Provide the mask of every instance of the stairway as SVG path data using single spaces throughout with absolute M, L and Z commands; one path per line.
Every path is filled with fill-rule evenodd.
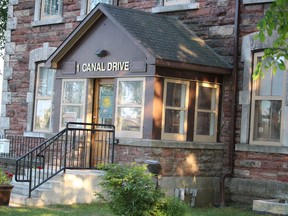
M 44 206 L 62 204 L 88 203 L 100 201 L 99 198 L 94 197 L 93 194 L 95 192 L 100 192 L 101 188 L 99 184 L 101 177 L 104 173 L 103 171 L 95 170 L 66 170 L 66 173 L 60 173 L 33 191 L 32 190 L 31 198 L 28 198 L 28 183 L 22 182 L 17 182 L 13 179 L 12 183 L 14 186 L 10 199 L 10 206 Z

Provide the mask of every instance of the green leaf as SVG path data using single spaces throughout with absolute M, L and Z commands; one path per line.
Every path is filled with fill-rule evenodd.
M 285 64 L 283 60 L 280 60 L 280 62 L 278 64 L 280 70 L 286 70 Z

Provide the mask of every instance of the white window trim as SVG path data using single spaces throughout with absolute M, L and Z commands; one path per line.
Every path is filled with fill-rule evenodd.
M 29 72 L 30 70 L 29 76 L 30 74 L 29 90 L 27 93 L 27 99 L 26 97 L 27 107 L 27 121 L 26 130 L 24 133 L 25 136 L 32 136 L 45 137 L 46 133 L 35 132 L 31 131 L 33 130 L 33 119 L 34 107 L 35 89 L 36 75 L 37 63 L 42 61 L 46 61 L 51 54 L 56 50 L 56 47 L 49 47 L 49 43 L 43 43 L 43 47 L 38 48 L 30 51 L 29 60 Z M 53 116 L 53 114 L 54 110 L 52 105 L 52 112 L 51 116 Z M 53 125 L 53 119 L 52 117 L 52 121 L 51 125 Z M 55 70 L 54 73 L 56 73 Z
M 282 81 L 283 83 L 282 88 L 283 95 L 281 96 L 258 96 L 256 95 L 256 91 L 258 88 L 259 84 L 259 80 L 254 80 L 253 83 L 252 90 L 251 109 L 250 131 L 250 144 L 261 145 L 268 145 L 281 146 L 282 144 L 283 135 L 284 119 L 284 113 L 283 115 L 285 103 L 286 81 L 286 74 L 284 71 L 283 76 L 284 76 Z M 268 141 L 262 140 L 254 140 L 253 136 L 254 132 L 254 127 L 255 107 L 255 101 L 258 100 L 274 100 L 281 101 L 282 105 L 281 110 L 282 110 L 281 117 L 281 124 L 280 128 L 281 128 L 280 134 L 280 138 L 279 142 Z M 254 54 L 254 66 L 253 71 L 255 70 L 256 66 L 257 58 L 263 56 L 264 54 L 263 52 L 259 52 Z
M 195 99 L 196 97 L 195 108 L 194 128 L 194 141 L 205 142 L 216 142 L 217 140 L 217 129 L 218 117 L 219 97 L 220 88 L 219 85 L 216 84 L 202 83 L 197 82 L 196 85 L 196 94 Z M 209 113 L 213 113 L 215 115 L 214 128 L 213 135 L 200 135 L 196 134 L 198 111 L 201 112 Z M 199 95 L 199 87 L 204 87 L 216 89 L 215 102 L 215 110 L 206 110 L 198 109 Z
M 162 112 L 162 120 L 161 139 L 164 140 L 169 140 L 186 141 L 187 137 L 187 128 L 188 116 L 189 96 L 189 81 L 167 79 L 166 79 L 165 78 L 164 85 L 163 103 Z M 184 121 L 183 125 L 184 129 L 182 134 L 178 133 L 165 133 L 165 113 L 166 107 L 167 87 L 167 82 L 179 84 L 184 84 L 186 85 L 186 89 L 185 96 L 186 96 L 185 101 L 185 107 L 181 108 L 182 107 L 176 108 L 172 108 L 176 110 L 184 111 Z
M 115 114 L 115 126 L 116 130 L 115 131 L 115 136 L 119 137 L 136 138 L 142 138 L 143 136 L 144 119 L 145 93 L 146 85 L 146 81 L 144 77 L 140 77 L 142 78 L 118 78 L 117 80 L 116 91 L 116 95 Z M 122 81 L 142 81 L 143 83 L 142 100 L 142 104 L 133 107 L 141 107 L 141 114 L 140 118 L 141 120 L 140 127 L 140 131 L 119 131 L 118 128 L 118 122 L 117 118 L 118 114 L 118 101 L 119 103 L 118 92 L 119 82 L 121 82 Z
M 66 105 L 71 106 L 82 106 L 83 108 L 83 113 L 81 118 L 84 121 L 88 120 L 85 118 L 86 114 L 86 108 L 85 110 L 87 98 L 87 79 L 64 79 L 62 80 L 61 95 L 60 113 L 60 123 L 59 127 L 60 129 L 64 129 L 66 127 L 62 127 L 62 121 L 63 109 L 62 107 Z M 81 105 L 79 104 L 66 104 L 62 102 L 63 100 L 62 101 L 64 94 L 64 83 L 67 82 L 74 82 L 72 81 L 77 81 L 77 82 L 81 81 L 84 82 L 85 90 L 84 97 L 84 101 Z
M 37 96 L 37 93 L 39 85 L 38 80 L 39 82 L 38 75 L 39 77 L 40 67 L 44 67 L 44 63 L 41 63 L 37 65 L 37 75 L 36 79 L 35 94 L 34 114 L 33 119 L 33 132 L 51 132 L 52 130 L 52 110 L 53 92 L 52 94 L 51 96 L 47 96 L 45 97 L 41 96 Z M 50 118 L 49 129 L 45 130 L 37 129 L 35 127 L 36 122 L 37 106 L 37 101 L 40 100 L 44 100 L 42 99 L 46 100 L 50 100 L 51 102 L 51 109 Z M 55 71 L 54 73 L 54 81 L 55 79 Z M 54 88 L 53 86 L 53 91 L 54 93 Z M 51 71 L 52 73 L 54 72 L 52 71 Z
M 178 4 L 164 5 L 164 0 L 158 0 L 157 5 L 157 6 L 152 8 L 151 11 L 153 13 L 162 13 L 166 12 L 177 11 L 190 10 L 199 9 L 200 6 L 198 2 L 195 1 L 197 0 L 190 0 L 190 3 L 186 4 Z
M 241 60 L 244 64 L 243 77 L 243 82 L 242 91 L 239 92 L 239 103 L 242 107 L 241 120 L 241 125 L 240 144 L 249 144 L 250 123 L 251 115 L 250 117 L 251 101 L 251 94 L 252 85 L 251 87 L 252 79 L 252 57 L 253 59 L 252 53 L 253 51 L 262 50 L 266 48 L 272 47 L 274 41 L 278 34 L 273 34 L 270 38 L 268 35 L 266 36 L 267 40 L 263 43 L 258 40 L 255 40 L 255 35 L 259 33 L 257 32 L 246 35 L 242 39 L 242 43 Z M 282 136 L 282 141 L 281 146 L 288 146 L 288 121 L 285 121 L 282 130 L 283 138 Z M 288 120 L 288 87 L 283 94 L 286 95 L 286 99 L 283 112 L 283 118 Z M 286 86 L 288 86 L 288 76 L 286 76 Z
M 258 4 L 269 3 L 274 1 L 276 0 L 243 0 L 243 4 L 245 5 L 246 4 Z
M 44 20 L 42 16 L 41 18 L 42 11 L 41 6 L 43 0 L 35 0 L 34 20 L 33 22 L 32 20 L 32 26 L 36 26 L 47 25 L 63 23 L 64 22 L 63 13 L 63 0 L 59 0 L 59 15 L 45 17 L 45 19 Z
M 80 12 L 80 16 L 77 16 L 77 21 L 82 21 L 90 11 L 89 10 L 88 1 L 90 0 L 81 0 L 80 7 L 81 5 Z M 113 4 L 113 0 L 108 0 L 108 4 L 112 4 L 111 5 Z

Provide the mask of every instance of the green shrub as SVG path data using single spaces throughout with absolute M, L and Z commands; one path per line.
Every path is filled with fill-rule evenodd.
M 171 197 L 165 196 L 158 202 L 159 208 L 158 208 L 161 213 L 166 216 L 183 216 L 187 213 L 190 211 L 188 210 L 190 210 L 188 205 L 180 200 L 174 197 Z M 158 214 L 157 216 L 159 216 Z
M 106 175 L 105 173 L 100 184 L 102 186 L 104 194 L 108 194 L 109 204 L 111 208 L 116 215 L 135 216 L 178 216 L 183 216 L 186 209 L 185 204 L 178 200 L 166 197 L 160 190 L 155 190 L 155 183 L 153 180 L 153 175 L 147 171 L 147 165 L 138 165 L 134 163 L 130 165 L 120 165 L 114 164 L 102 167 L 101 169 L 106 170 Z

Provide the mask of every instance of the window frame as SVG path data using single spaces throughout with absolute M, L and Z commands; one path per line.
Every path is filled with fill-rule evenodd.
M 283 74 L 282 85 L 282 95 L 280 96 L 271 96 L 273 95 L 266 96 L 262 96 L 256 95 L 257 90 L 258 92 L 259 86 L 259 79 L 262 79 L 261 78 L 252 81 L 252 87 L 251 108 L 251 112 L 250 129 L 249 144 L 262 145 L 282 146 L 283 135 L 284 119 L 285 102 L 286 88 L 286 73 L 284 70 Z M 279 142 L 277 142 L 269 140 L 254 140 L 254 132 L 255 120 L 254 122 L 255 116 L 255 102 L 258 101 L 266 101 L 264 100 L 273 101 L 281 101 L 281 111 L 282 109 L 281 115 L 280 136 Z M 253 63 L 254 61 L 253 67 L 253 71 L 255 70 L 257 63 L 257 58 L 258 58 L 264 55 L 264 52 L 255 52 L 253 56 Z M 272 73 L 272 70 L 268 72 Z
M 165 79 L 164 82 L 164 92 L 163 97 L 162 116 L 161 136 L 162 141 L 163 140 L 169 140 L 186 141 L 187 137 L 188 114 L 189 100 L 189 96 L 190 82 L 185 80 L 181 80 Z M 184 107 L 180 107 L 166 106 L 167 90 L 167 85 L 168 83 L 181 84 L 185 84 L 186 86 L 185 96 L 184 103 L 185 101 L 185 105 Z M 182 127 L 183 125 L 183 133 L 169 133 L 165 132 L 165 114 L 166 109 L 174 110 L 179 111 L 184 111 L 184 121 Z
M 39 87 L 39 79 L 40 67 L 45 68 L 44 65 L 46 64 L 42 63 L 38 63 L 40 64 L 37 64 L 36 79 L 35 91 L 34 95 L 35 99 L 34 97 L 33 117 L 33 127 L 32 131 L 35 132 L 51 132 L 52 130 L 52 109 L 53 103 L 52 105 L 53 100 L 54 86 L 54 80 L 53 83 L 51 96 L 38 96 L 37 94 Z M 50 100 L 50 113 L 49 128 L 47 129 L 40 129 L 36 128 L 37 112 L 38 106 L 37 108 L 38 103 L 36 102 L 39 100 Z M 55 74 L 56 74 L 54 70 L 48 69 L 53 75 L 52 79 L 55 80 Z
M 115 135 L 119 137 L 141 138 L 143 137 L 144 117 L 145 99 L 146 81 L 145 77 L 134 77 L 132 78 L 117 78 L 116 85 L 116 91 L 115 114 Z M 143 82 L 142 97 L 142 103 L 138 105 L 120 104 L 119 99 L 119 90 L 120 82 L 124 81 L 122 82 L 129 81 L 141 81 Z M 140 130 L 138 131 L 132 131 L 118 130 L 118 123 L 119 125 L 118 118 L 118 108 L 121 108 L 119 107 L 136 108 L 141 108 L 140 123 Z
M 58 11 L 57 11 L 58 13 L 54 15 L 48 14 L 49 15 L 45 15 L 45 0 L 42 0 L 41 3 L 41 20 L 48 19 L 52 19 L 56 17 L 59 17 L 60 11 L 60 2 L 61 4 L 60 0 L 59 0 L 58 5 L 59 3 L 58 7 Z M 52 7 L 53 5 L 51 1 L 53 0 L 50 0 L 50 6 Z
M 159 13 L 175 11 L 193 10 L 198 9 L 200 8 L 200 4 L 199 4 L 198 0 L 183 0 L 185 1 L 181 0 L 178 1 L 182 2 L 181 1 L 185 3 L 181 3 L 180 4 L 176 2 L 176 3 L 165 4 L 165 0 L 157 0 L 157 4 L 156 7 L 153 7 L 151 12 L 154 13 Z
M 88 14 L 91 12 L 90 7 L 90 0 L 81 0 L 80 16 L 77 16 L 77 21 L 82 21 L 86 16 Z M 113 4 L 113 0 L 107 0 L 105 3 L 108 4 L 114 5 Z M 103 4 L 104 2 L 100 0 L 99 2 L 101 3 L 102 2 Z
M 66 106 L 77 106 L 82 107 L 82 114 L 81 118 L 83 122 L 86 121 L 85 117 L 87 96 L 87 79 L 63 79 L 62 82 L 61 93 L 60 110 L 60 119 L 59 123 L 60 123 L 59 127 L 60 129 L 64 129 L 65 127 L 62 126 L 63 112 L 63 107 Z M 63 103 L 64 93 L 65 89 L 65 82 L 76 82 L 74 81 L 79 82 L 83 82 L 84 84 L 84 93 L 83 95 L 84 99 L 83 103 L 76 103 L 78 104 L 72 103 Z M 76 121 L 78 122 L 77 118 L 76 116 Z
M 217 84 L 208 83 L 204 83 L 196 82 L 195 107 L 194 126 L 194 138 L 193 140 L 197 142 L 197 141 L 202 142 L 215 142 L 217 141 L 218 121 L 219 115 L 219 102 L 220 90 L 220 86 Z M 214 122 L 214 126 L 213 135 L 198 135 L 197 132 L 197 125 L 198 115 L 196 115 L 200 112 L 209 113 L 214 114 L 215 117 Z M 199 98 L 199 88 L 202 87 L 211 88 L 216 90 L 215 95 L 215 106 L 214 110 L 210 109 L 211 110 L 206 109 L 202 109 L 198 108 Z
M 261 4 L 274 2 L 276 0 L 243 0 L 243 4 L 245 5 L 246 4 Z
M 62 23 L 64 22 L 63 13 L 63 0 L 59 0 L 59 2 L 58 15 L 44 16 L 43 15 L 43 10 L 44 10 L 42 6 L 44 4 L 44 0 L 35 0 L 34 20 L 31 24 L 33 25 L 31 26 L 36 26 L 49 25 Z

